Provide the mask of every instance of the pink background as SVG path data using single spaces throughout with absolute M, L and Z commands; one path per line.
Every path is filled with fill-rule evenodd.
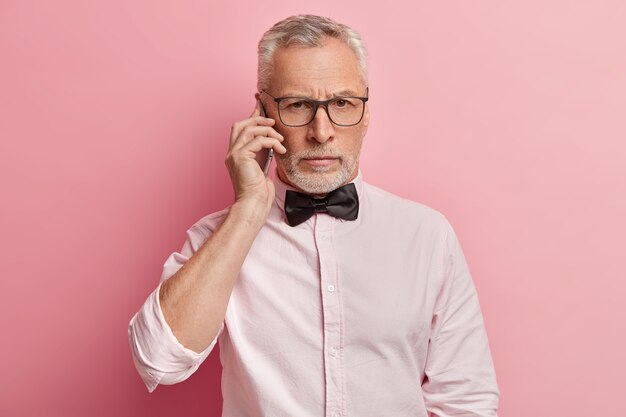
M 0 85 L 1 277 L 0 416 L 218 416 L 221 409 L 219 358 L 216 351 L 190 380 L 148 393 L 132 365 L 127 338 L 128 321 L 158 281 L 165 258 L 182 245 L 187 228 L 204 215 L 230 204 L 232 193 L 223 161 L 231 123 L 246 117 L 254 106 L 257 42 L 262 32 L 282 17 L 304 12 L 328 15 L 359 29 L 369 47 L 372 122 L 361 159 L 365 180 L 401 195 L 427 204 L 445 213 L 459 234 L 479 292 L 502 393 L 500 416 L 620 417 L 626 415 L 624 376 L 626 372 L 624 327 L 626 200 L 626 8 L 624 1 L 503 1 L 379 2 L 365 6 L 363 1 L 268 2 L 148 1 L 5 1 L 0 2 Z

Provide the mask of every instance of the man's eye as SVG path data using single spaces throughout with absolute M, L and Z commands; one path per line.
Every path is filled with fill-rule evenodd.
M 310 103 L 306 101 L 295 101 L 288 104 L 288 108 L 295 110 L 302 110 L 311 108 L 311 103 Z
M 355 105 L 348 99 L 343 98 L 339 98 L 334 101 L 333 100 L 333 105 L 335 108 L 342 109 L 346 109 L 351 107 Z

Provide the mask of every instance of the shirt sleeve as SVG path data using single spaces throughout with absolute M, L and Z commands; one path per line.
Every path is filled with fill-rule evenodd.
M 224 328 L 224 322 L 220 326 L 217 336 L 203 352 L 199 353 L 185 347 L 178 341 L 164 318 L 159 301 L 159 294 L 160 288 L 164 281 L 174 275 L 200 247 L 208 237 L 209 232 L 196 224 L 187 231 L 187 238 L 180 252 L 174 252 L 166 260 L 158 286 L 148 297 L 142 307 L 131 319 L 128 330 L 128 335 L 134 364 L 149 392 L 153 392 L 159 384 L 170 385 L 183 381 L 196 371 L 200 364 L 209 356 Z
M 422 387 L 427 409 L 433 417 L 493 417 L 497 416 L 499 393 L 487 337 L 476 291 L 457 237 L 447 221 L 444 243 L 443 281 L 436 301 L 425 371 L 425 376 Z

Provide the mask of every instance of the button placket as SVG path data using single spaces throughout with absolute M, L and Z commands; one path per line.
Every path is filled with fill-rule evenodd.
M 324 350 L 324 365 L 326 385 L 326 416 L 342 415 L 342 408 L 344 404 L 344 364 L 337 348 L 341 344 L 343 328 L 340 295 L 337 284 L 337 262 L 333 245 L 333 223 L 335 219 L 323 214 L 316 214 L 315 234 L 320 266 L 320 278 L 323 314 Z

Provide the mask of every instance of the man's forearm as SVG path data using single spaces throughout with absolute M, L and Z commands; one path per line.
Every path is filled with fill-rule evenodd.
M 215 337 L 225 316 L 227 306 L 234 286 L 242 265 L 257 234 L 264 221 L 263 216 L 259 214 L 254 205 L 245 203 L 234 203 L 222 225 L 214 232 L 194 255 L 170 278 L 161 285 L 159 297 L 164 317 L 177 339 L 183 346 L 199 353 L 206 349 Z

